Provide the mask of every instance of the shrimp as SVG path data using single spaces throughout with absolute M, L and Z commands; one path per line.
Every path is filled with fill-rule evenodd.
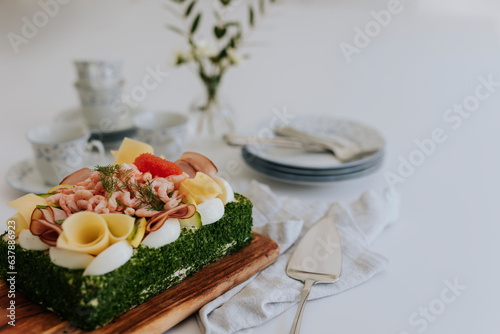
M 69 195 L 74 193 L 74 188 L 68 188 L 66 189 L 60 189 L 58 192 L 65 195 Z
M 153 178 L 151 173 L 149 172 L 147 172 L 143 174 L 142 181 L 147 182 L 152 180 Z
M 131 170 L 130 174 L 129 174 L 131 178 L 136 180 L 137 181 L 143 181 L 143 173 L 139 171 L 137 167 L 133 164 L 123 164 L 122 167 L 123 168 L 126 170 L 124 171 Z
M 84 187 L 86 188 L 89 184 L 91 181 L 90 177 L 85 180 L 77 183 L 76 184 L 77 187 Z
M 104 193 L 105 191 L 105 189 L 101 181 L 98 181 L 96 184 L 94 189 L 96 193 Z
M 98 214 L 109 213 L 110 211 L 107 206 L 108 206 L 108 202 L 104 197 L 104 199 L 100 201 L 94 209 L 94 212 Z
M 75 193 L 75 201 L 84 200 L 88 201 L 94 195 L 88 190 L 77 190 Z
M 140 208 L 135 211 L 135 216 L 140 217 L 151 217 L 160 212 L 160 211 L 153 210 L 149 210 L 144 208 Z
M 131 198 L 131 196 L 130 192 L 126 191 L 121 191 L 116 193 L 118 194 L 116 198 L 116 199 L 122 203 L 124 205 L 128 207 L 136 208 L 137 206 L 137 204 L 135 198 Z
M 129 207 L 124 210 L 124 214 L 131 216 L 134 216 L 135 212 L 135 209 L 134 209 L 130 207 Z
M 60 197 L 59 204 L 68 216 L 72 214 L 72 212 L 76 212 L 80 210 L 79 209 L 75 201 L 74 196 L 75 195 L 64 195 Z
M 52 205 L 58 205 L 61 197 L 64 195 L 60 193 L 58 193 L 51 196 L 46 199 L 46 204 L 51 206 Z
M 88 201 L 86 200 L 77 200 L 76 203 L 77 207 L 81 210 L 86 210 L 88 206 Z
M 108 208 L 110 212 L 117 211 L 118 206 L 118 202 L 117 202 L 116 198 L 119 194 L 120 193 L 116 192 L 109 197 L 108 202 L 107 208 Z
M 174 190 L 174 185 L 173 183 L 166 180 L 158 187 L 157 192 L 157 194 L 163 202 L 169 201 L 170 199 L 168 195 L 168 193 L 169 193 Z
M 89 199 L 87 206 L 87 210 L 93 212 L 95 211 L 94 205 L 96 206 L 102 202 L 107 200 L 106 199 L 104 196 L 100 195 L 96 195 Z
M 174 184 L 174 188 L 177 189 L 179 188 L 181 183 L 185 180 L 189 178 L 189 176 L 187 173 L 183 172 L 182 174 L 176 175 L 170 175 L 165 179 Z
M 175 190 L 171 197 L 166 201 L 163 202 L 165 203 L 163 207 L 164 210 L 168 210 L 174 208 L 180 204 L 182 200 L 186 195 L 188 193 L 178 194 L 178 190 Z

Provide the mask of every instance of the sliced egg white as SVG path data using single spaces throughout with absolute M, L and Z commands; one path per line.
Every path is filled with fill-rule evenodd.
M 156 231 L 150 233 L 146 236 L 142 242 L 142 244 L 149 247 L 156 248 L 161 247 L 174 241 L 180 236 L 181 230 L 180 224 L 178 219 L 170 218 L 165 221 L 161 228 Z
M 132 257 L 133 253 L 133 248 L 126 240 L 122 240 L 110 246 L 97 255 L 93 261 L 89 264 L 83 274 L 84 276 L 91 275 L 97 276 L 105 274 L 110 272 L 122 266 Z
M 84 253 L 77 252 L 60 248 L 50 247 L 49 251 L 49 255 L 52 262 L 58 266 L 70 269 L 84 269 L 94 260 L 94 256 Z
M 29 229 L 24 229 L 20 232 L 18 241 L 20 246 L 24 249 L 31 250 L 36 250 L 41 251 L 49 249 L 49 245 L 41 241 L 41 239 L 37 236 L 33 235 Z
M 224 214 L 224 205 L 221 199 L 217 198 L 213 198 L 200 203 L 197 207 L 197 211 L 200 213 L 202 225 L 206 225 L 211 224 L 219 220 Z
M 223 203 L 224 204 L 234 201 L 234 192 L 230 184 L 224 179 L 220 177 L 216 176 L 212 176 L 213 180 L 222 188 L 222 194 L 218 195 L 217 198 L 219 198 Z

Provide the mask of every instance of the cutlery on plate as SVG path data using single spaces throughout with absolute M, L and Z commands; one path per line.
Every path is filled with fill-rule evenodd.
M 240 134 L 230 133 L 224 135 L 224 139 L 227 144 L 233 146 L 243 146 L 252 144 L 273 146 L 277 147 L 299 149 L 307 151 L 328 151 L 328 149 L 323 146 L 319 145 L 296 140 L 292 138 L 274 137 L 274 138 L 254 136 L 242 135 Z
M 332 218 L 328 217 L 324 217 L 312 226 L 306 233 L 295 250 L 287 263 L 286 272 L 289 277 L 304 282 L 304 286 L 300 294 L 300 299 L 298 309 L 291 329 L 290 334 L 298 334 L 300 330 L 301 321 L 306 302 L 313 284 L 318 283 L 335 283 L 339 278 L 341 273 L 342 261 L 342 253 L 340 240 L 337 229 Z
M 332 152 L 340 162 L 347 162 L 357 160 L 372 154 L 378 150 L 369 149 L 371 150 L 365 150 L 356 146 L 356 145 L 347 139 L 337 136 L 332 135 L 324 136 L 309 134 L 292 127 L 287 126 L 283 127 L 277 128 L 273 132 L 285 138 L 294 138 L 304 143 L 318 145 Z

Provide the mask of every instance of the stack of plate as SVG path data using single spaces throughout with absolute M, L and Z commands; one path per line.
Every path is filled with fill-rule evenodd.
M 271 147 L 263 144 L 253 144 L 243 147 L 242 154 L 244 161 L 252 168 L 267 177 L 290 183 L 317 185 L 358 178 L 373 173 L 379 169 L 383 163 L 385 142 L 382 136 L 374 129 L 354 121 L 326 116 L 298 116 L 285 125 L 291 126 L 306 133 L 324 136 L 337 136 L 347 140 L 357 147 L 374 153 L 359 160 L 347 162 L 338 161 L 333 154 L 328 152 L 309 152 L 296 149 Z M 250 132 L 255 136 L 271 133 L 272 127 L 261 124 L 258 129 Z

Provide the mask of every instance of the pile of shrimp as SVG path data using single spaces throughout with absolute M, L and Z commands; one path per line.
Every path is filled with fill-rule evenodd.
M 58 205 L 69 215 L 76 212 L 83 211 L 91 211 L 99 214 L 108 213 L 123 213 L 131 216 L 144 217 L 151 217 L 160 211 L 149 210 L 146 204 L 138 200 L 136 194 L 128 189 L 123 189 L 115 191 L 111 194 L 106 191 L 100 179 L 99 172 L 94 171 L 86 180 L 76 183 L 74 188 L 69 188 L 59 189 L 57 193 L 47 198 L 47 205 Z M 190 176 L 185 173 L 163 177 L 154 177 L 148 172 L 144 173 L 140 172 L 134 164 L 123 164 L 120 168 L 121 172 L 130 170 L 127 174 L 130 178 L 130 182 L 143 185 L 147 182 L 151 182 L 153 192 L 164 202 L 163 210 L 169 210 L 179 205 L 184 195 L 178 193 L 179 184 Z M 171 196 L 167 195 L 172 192 Z

